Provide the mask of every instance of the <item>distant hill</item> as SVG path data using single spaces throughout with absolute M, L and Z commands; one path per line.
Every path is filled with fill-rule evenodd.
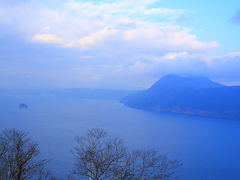
M 140 109 L 151 110 L 163 112 L 169 112 L 187 114 L 191 114 L 205 116 L 225 118 L 234 119 L 240 119 L 240 86 L 225 86 L 219 83 L 214 82 L 206 78 L 202 77 L 186 77 L 175 75 L 167 75 L 162 78 L 154 84 L 148 89 L 144 91 L 140 91 L 132 94 L 122 99 L 121 102 L 130 107 Z
M 75 98 L 96 99 L 104 99 L 115 100 L 119 100 L 128 95 L 134 92 L 135 91 L 125 90 L 104 89 L 79 88 L 70 88 L 68 89 L 19 89 L 21 90 L 14 89 L 8 90 L 10 89 L 0 89 L 0 97 L 51 97 L 58 97 Z

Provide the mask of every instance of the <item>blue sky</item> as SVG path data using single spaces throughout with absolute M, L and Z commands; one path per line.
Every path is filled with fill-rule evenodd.
M 240 27 L 234 19 L 234 15 L 236 17 L 240 10 L 240 1 L 236 0 L 226 1 L 227 0 L 220 1 L 216 0 L 206 1 L 207 0 L 199 1 L 195 1 L 183 0 L 179 1 L 173 0 L 164 0 L 157 3 L 157 7 L 162 5 L 166 7 L 178 8 L 182 8 L 186 9 L 193 10 L 192 18 L 196 20 L 191 24 L 184 24 L 192 28 L 194 33 L 202 40 L 206 40 L 208 41 L 213 39 L 217 41 L 221 44 L 221 48 L 219 50 L 219 54 L 227 53 L 233 51 L 239 51 L 240 43 L 239 39 L 237 36 L 240 30 Z M 240 21 L 240 19 L 237 20 Z
M 220 82 L 228 84 L 240 84 L 240 40 L 239 36 L 240 26 L 240 1 L 214 1 L 164 0 L 120 0 L 95 1 L 79 0 L 43 0 L 39 1 L 35 0 L 0 0 L 0 88 L 75 88 L 82 87 L 128 89 L 140 89 L 149 87 L 152 83 L 164 75 L 171 73 L 185 75 L 205 76 Z

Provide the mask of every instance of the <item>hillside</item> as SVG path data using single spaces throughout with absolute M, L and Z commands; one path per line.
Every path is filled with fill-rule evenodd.
M 226 118 L 233 119 L 240 119 L 240 86 L 226 86 L 212 81 L 206 78 L 202 77 L 186 77 L 175 75 L 167 75 L 152 85 L 149 89 L 132 94 L 124 98 L 121 102 L 130 107 L 140 109 L 150 110 L 164 112 L 169 112 L 198 115 L 205 116 Z

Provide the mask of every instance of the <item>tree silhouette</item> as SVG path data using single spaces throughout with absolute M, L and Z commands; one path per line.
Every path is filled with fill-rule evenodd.
M 44 168 L 44 167 L 47 162 L 46 160 L 38 160 L 39 153 L 38 144 L 30 139 L 27 134 L 21 131 L 13 130 L 6 130 L 1 133 L 0 138 L 0 180 L 28 180 L 34 177 L 36 179 L 40 180 L 48 178 L 49 174 Z
M 142 150 L 134 151 L 129 151 L 122 143 L 120 139 L 109 136 L 106 132 L 101 129 L 93 129 L 89 130 L 86 136 L 76 137 L 76 146 L 73 151 L 74 156 L 76 161 L 75 168 L 75 174 L 82 176 L 87 177 L 92 180 L 151 180 L 166 179 L 175 176 L 175 169 L 181 166 L 180 162 L 175 160 L 169 160 L 167 156 L 160 154 L 156 151 L 151 150 L 141 151 Z

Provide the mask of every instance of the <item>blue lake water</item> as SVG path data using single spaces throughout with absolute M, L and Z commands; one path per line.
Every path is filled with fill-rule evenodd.
M 76 135 L 83 135 L 87 129 L 94 128 L 103 128 L 111 134 L 121 137 L 130 149 L 156 149 L 163 153 L 168 153 L 170 158 L 180 160 L 184 165 L 178 171 L 179 180 L 240 180 L 240 121 L 234 120 L 217 119 L 166 113 L 158 113 L 132 109 L 124 106 L 117 101 L 111 100 L 76 99 L 47 97 L 43 98 L 15 97 L 0 97 L 0 130 L 12 128 L 20 129 L 29 133 L 31 137 L 39 142 L 42 156 L 51 159 L 49 167 L 54 170 L 56 174 L 60 175 L 72 171 L 73 159 L 70 149 L 75 145 L 73 140 Z M 19 103 L 26 103 L 30 108 L 23 110 L 18 108 Z

